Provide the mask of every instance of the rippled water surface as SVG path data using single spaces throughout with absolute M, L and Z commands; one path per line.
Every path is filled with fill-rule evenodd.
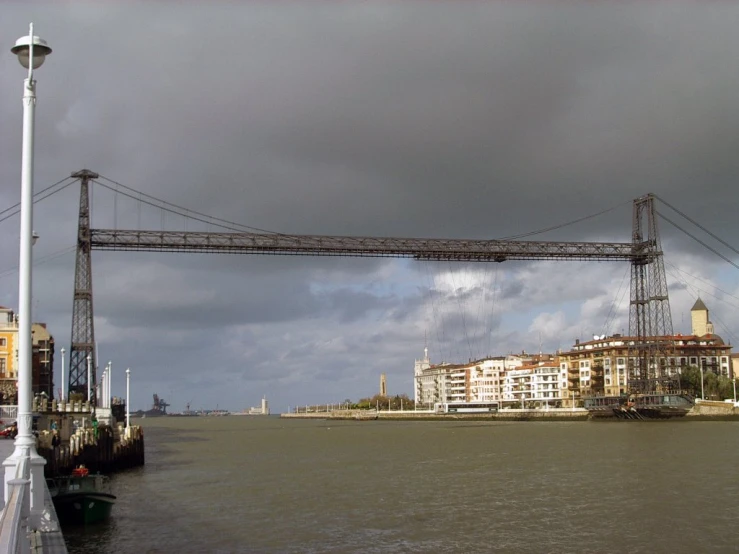
M 114 476 L 113 487 L 119 499 L 110 522 L 90 528 L 64 530 L 70 554 L 93 553 L 243 552 L 247 553 L 522 552 L 739 552 L 736 526 L 739 515 L 739 422 L 486 423 L 482 422 L 347 422 L 228 416 L 208 418 L 162 418 L 142 420 L 146 436 L 146 467 Z

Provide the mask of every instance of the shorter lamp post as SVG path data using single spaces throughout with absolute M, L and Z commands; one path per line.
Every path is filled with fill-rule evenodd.
M 126 424 L 127 434 L 130 426 L 130 368 L 126 368 Z
M 111 408 L 112 382 L 112 361 L 108 361 L 108 377 L 106 383 L 106 407 Z
M 105 390 L 107 378 L 107 365 L 104 370 L 101 378 L 100 389 L 100 399 L 99 406 L 105 409 Z
M 65 373 L 65 350 L 62 346 L 61 351 L 61 372 L 62 382 L 61 397 L 60 401 L 64 403 L 66 386 Z
M 87 398 L 88 402 L 91 402 L 91 390 L 92 382 L 91 384 L 92 364 L 92 358 L 90 354 L 88 354 L 86 359 L 87 361 Z

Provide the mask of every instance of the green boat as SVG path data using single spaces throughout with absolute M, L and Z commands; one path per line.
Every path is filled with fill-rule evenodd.
M 71 475 L 47 479 L 47 484 L 59 521 L 63 524 L 82 525 L 100 522 L 109 518 L 117 497 L 111 493 L 108 477 L 98 474 L 89 474 L 85 468 L 76 468 Z

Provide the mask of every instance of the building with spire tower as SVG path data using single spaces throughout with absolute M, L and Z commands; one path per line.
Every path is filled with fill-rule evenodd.
M 708 309 L 699 297 L 691 309 L 691 323 L 692 329 L 691 333 L 696 336 L 701 337 L 705 335 L 714 335 L 714 328 L 709 319 L 709 311 Z

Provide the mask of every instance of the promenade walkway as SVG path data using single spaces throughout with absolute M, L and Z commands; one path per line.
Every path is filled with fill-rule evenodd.
M 30 538 L 30 552 L 38 554 L 68 554 L 62 533 L 59 527 L 58 521 L 48 489 L 44 484 L 45 492 L 45 509 L 48 514 L 50 523 L 46 529 L 33 532 Z M 7 439 L 0 438 L 0 461 L 4 461 L 13 453 L 14 445 L 14 441 Z M 4 508 L 5 502 L 4 493 L 4 487 L 0 487 L 0 498 L 2 498 L 2 505 Z

